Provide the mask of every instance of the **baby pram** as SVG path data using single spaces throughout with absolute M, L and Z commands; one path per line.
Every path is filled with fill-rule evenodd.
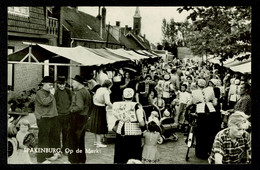
M 161 135 L 157 143 L 160 144 L 161 144 L 166 140 L 170 140 L 177 141 L 178 139 L 178 138 L 177 134 L 175 134 L 177 127 L 175 123 L 174 125 L 174 118 L 172 117 L 161 117 L 161 114 L 159 114 L 160 116 L 160 121 Z

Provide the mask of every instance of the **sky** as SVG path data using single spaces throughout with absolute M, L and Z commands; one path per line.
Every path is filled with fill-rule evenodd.
M 184 22 L 187 16 L 188 16 L 188 12 L 184 11 L 180 14 L 178 13 L 177 8 L 179 7 L 168 7 L 170 6 L 165 7 L 161 6 L 155 7 L 149 7 L 145 6 L 145 7 L 140 6 L 139 8 L 141 17 L 141 35 L 145 35 L 146 39 L 147 39 L 152 43 L 156 45 L 157 43 L 161 43 L 162 39 L 163 38 L 161 29 L 162 23 L 163 18 L 165 18 L 168 23 L 172 17 L 173 18 L 175 22 Z M 125 27 L 125 25 L 129 25 L 127 26 L 133 28 L 133 17 L 135 13 L 136 8 L 135 6 L 123 7 L 116 7 L 108 6 L 110 7 L 106 7 L 106 24 L 109 24 L 113 26 L 116 25 L 116 21 L 120 21 L 120 27 Z M 98 16 L 98 8 L 97 6 L 87 7 L 79 6 L 78 8 L 79 10 L 94 16 Z

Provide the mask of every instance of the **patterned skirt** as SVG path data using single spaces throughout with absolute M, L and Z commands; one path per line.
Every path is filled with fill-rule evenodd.
M 157 149 L 157 146 L 145 145 L 144 145 L 142 155 L 142 162 L 145 164 L 155 164 L 159 162 L 160 161 L 159 157 L 159 153 Z

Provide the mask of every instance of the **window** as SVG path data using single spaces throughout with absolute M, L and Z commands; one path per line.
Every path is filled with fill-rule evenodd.
M 20 16 L 29 17 L 29 7 L 8 7 L 8 13 L 15 14 Z
M 8 85 L 12 87 L 10 88 L 13 88 L 14 74 L 13 75 L 14 69 L 14 64 L 8 64 L 8 73 L 7 71 L 8 75 L 7 73 L 8 77 L 7 80 L 8 78 Z
M 8 64 L 8 73 L 7 71 L 8 75 L 7 73 L 8 77 L 8 85 L 11 86 L 12 90 L 13 89 L 14 75 L 13 71 L 14 73 L 14 64 Z M 14 47 L 12 46 L 8 46 L 8 55 L 13 53 L 14 51 Z
M 8 55 L 13 53 L 14 51 L 14 47 L 8 46 Z

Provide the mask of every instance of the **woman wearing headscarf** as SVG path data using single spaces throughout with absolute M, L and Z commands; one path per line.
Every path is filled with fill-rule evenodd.
M 197 105 L 196 106 L 197 121 L 196 136 L 196 142 L 195 153 L 197 157 L 203 159 L 207 159 L 209 155 L 214 138 L 216 134 L 214 125 L 212 125 L 212 116 L 214 112 L 216 112 L 214 105 L 218 104 L 217 103 L 214 93 L 213 88 L 207 87 L 206 86 L 206 81 L 203 79 L 199 79 L 198 82 L 198 89 L 192 91 L 192 103 Z
M 113 114 L 118 121 L 118 125 L 116 131 L 116 136 L 114 156 L 114 163 L 127 163 L 129 159 L 134 159 L 141 160 L 142 154 L 142 150 L 141 146 L 142 140 L 141 138 L 142 134 L 141 127 L 145 125 L 145 122 L 143 118 L 144 116 L 144 112 L 142 108 L 141 104 L 132 101 L 134 96 L 134 90 L 130 88 L 126 88 L 125 90 L 124 88 L 123 95 L 124 101 L 118 102 L 114 102 L 113 105 Z

